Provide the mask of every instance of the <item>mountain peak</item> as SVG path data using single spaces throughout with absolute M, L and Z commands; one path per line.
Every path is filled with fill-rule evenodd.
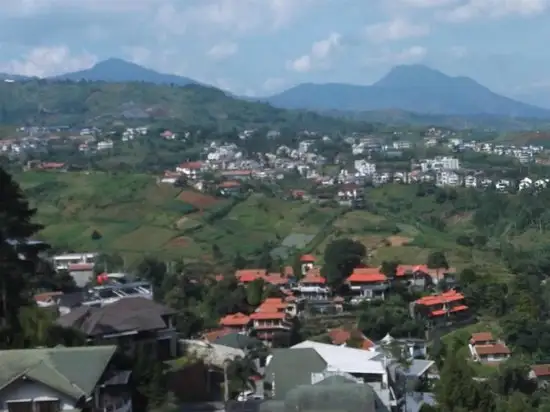
M 98 62 L 93 65 L 91 69 L 114 68 L 130 68 L 128 69 L 134 68 L 145 69 L 145 68 L 135 63 L 119 58 L 112 57 Z
M 420 64 L 415 64 L 413 65 L 402 65 L 396 66 L 389 71 L 384 77 L 374 84 L 374 86 L 381 87 L 409 87 L 413 86 L 428 87 L 433 87 L 447 83 L 453 79 L 442 72 Z

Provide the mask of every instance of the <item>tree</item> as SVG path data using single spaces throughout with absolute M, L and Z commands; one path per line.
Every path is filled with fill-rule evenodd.
M 398 265 L 399 267 L 399 262 L 397 261 L 383 261 L 381 265 L 381 272 L 389 278 L 393 278 L 396 276 Z
M 161 300 L 165 291 L 162 290 L 163 283 L 167 275 L 167 267 L 165 263 L 153 257 L 146 257 L 139 263 L 136 269 L 136 274 L 139 279 L 145 280 L 151 283 L 155 292 L 157 299 Z
M 247 265 L 247 260 L 239 253 L 238 252 L 235 256 L 233 263 L 233 266 L 235 270 L 239 270 L 244 269 Z
M 220 248 L 217 244 L 212 244 L 212 253 L 215 260 L 220 260 L 223 258 L 223 254 Z
M 38 260 L 37 253 L 27 241 L 35 235 L 42 227 L 32 221 L 35 215 L 35 210 L 30 208 L 21 191 L 10 175 L 0 168 L 0 219 L 0 326 L 5 330 L 9 329 L 16 333 L 20 330 L 20 324 L 17 316 L 21 308 L 29 305 L 32 292 L 29 281 L 32 277 Z
M 449 269 L 449 265 L 446 258 L 445 254 L 441 251 L 436 251 L 429 254 L 427 260 L 427 264 L 428 268 L 437 270 L 437 276 L 439 282 L 439 274 L 440 276 L 439 270 L 444 269 Z
M 322 274 L 327 280 L 330 285 L 335 286 L 340 286 L 353 271 L 357 267 L 361 264 L 367 253 L 365 246 L 361 243 L 350 239 L 339 239 L 328 244 L 325 250 L 324 259 L 325 264 L 322 269 Z
M 98 240 L 102 239 L 102 235 L 96 230 L 94 230 L 91 235 L 91 239 L 94 240 Z
M 263 299 L 265 285 L 265 281 L 260 278 L 249 283 L 246 287 L 246 291 L 247 301 L 249 305 L 255 307 L 259 306 Z

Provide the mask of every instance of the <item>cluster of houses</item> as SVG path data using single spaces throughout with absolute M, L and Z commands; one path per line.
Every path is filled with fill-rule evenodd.
M 473 141 L 465 142 L 460 139 L 449 139 L 449 146 L 455 150 L 464 151 L 468 150 L 477 152 L 502 156 L 515 157 L 520 163 L 529 163 L 534 161 L 536 155 L 544 151 L 544 147 L 536 145 L 527 145 L 518 147 L 514 145 L 508 145 Z

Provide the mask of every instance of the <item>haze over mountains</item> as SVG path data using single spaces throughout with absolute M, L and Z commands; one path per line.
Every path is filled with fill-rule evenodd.
M 518 101 L 495 93 L 470 78 L 464 77 L 451 77 L 441 72 L 422 65 L 396 66 L 385 76 L 374 84 L 367 86 L 334 83 L 322 84 L 301 84 L 276 95 L 260 99 L 245 98 L 249 100 L 260 100 L 265 101 L 277 107 L 288 109 L 305 109 L 324 112 L 359 112 L 396 110 L 421 114 L 461 116 L 496 116 L 520 118 L 550 118 L 550 110 Z M 133 82 L 137 81 L 158 84 L 174 84 L 182 86 L 201 83 L 187 77 L 161 73 L 121 59 L 112 58 L 98 63 L 86 70 L 55 76 L 54 79 L 77 81 L 81 80 L 115 82 Z M 21 76 L 0 74 L 0 79 L 22 80 Z

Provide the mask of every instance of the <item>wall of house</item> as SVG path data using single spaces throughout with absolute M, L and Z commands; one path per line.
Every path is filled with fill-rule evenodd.
M 0 391 L 0 411 L 7 411 L 8 407 L 7 402 L 10 401 L 36 400 L 59 399 L 62 410 L 70 410 L 74 409 L 74 401 L 62 394 L 44 385 L 28 380 L 18 380 Z

